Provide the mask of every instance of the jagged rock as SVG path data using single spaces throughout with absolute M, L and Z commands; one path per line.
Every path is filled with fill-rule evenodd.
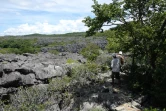
M 0 95 L 4 95 L 12 93 L 18 90 L 16 89 L 18 88 L 14 88 L 12 87 L 10 88 L 0 88 Z
M 58 104 L 53 104 L 52 106 L 45 110 L 48 111 L 61 111 Z
M 88 103 L 90 102 L 84 102 L 80 111 L 92 111 L 90 110 L 95 111 L 96 108 L 96 111 L 106 111 L 103 107 L 103 106 L 98 104 L 94 102 Z
M 26 75 L 21 75 L 22 84 L 25 85 L 34 85 L 36 81 L 35 76 L 34 74 L 30 74 Z
M 49 67 L 44 67 L 44 68 L 40 70 L 36 70 L 35 72 L 36 76 L 36 78 L 42 80 L 55 77 L 62 76 L 66 74 L 68 72 L 66 70 L 59 66 L 49 65 L 47 66 Z
M 16 87 L 20 86 L 21 76 L 19 72 L 13 72 L 9 74 L 5 74 L 1 79 L 0 77 L 0 86 L 5 87 Z
M 0 64 L 0 79 L 3 75 L 3 66 L 4 65 Z
M 33 73 L 35 72 L 31 69 L 33 68 L 22 66 L 24 67 L 22 67 L 18 69 L 15 70 L 17 71 L 24 75 L 31 73 Z
M 7 62 L 8 63 L 3 63 L 3 69 L 4 73 L 8 74 L 14 71 L 16 70 L 14 69 L 17 69 L 19 67 L 16 63 L 12 62 L 11 63 Z

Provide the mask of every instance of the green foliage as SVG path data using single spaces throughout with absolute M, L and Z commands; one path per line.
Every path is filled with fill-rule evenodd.
M 110 68 L 110 64 L 112 59 L 111 55 L 109 55 L 104 52 L 98 56 L 95 62 L 96 62 L 97 65 L 98 63 L 99 68 L 100 66 L 101 72 L 105 72 L 109 70 Z
M 39 51 L 39 48 L 35 47 L 34 44 L 36 41 L 36 39 L 20 39 L 11 38 L 7 39 L 1 39 L 0 44 L 0 49 L 1 47 L 0 52 L 3 53 L 14 53 L 18 54 L 27 53 L 35 53 Z
M 100 66 L 94 62 L 87 62 L 85 65 L 86 69 L 86 73 L 87 72 L 95 74 L 99 74 L 97 73 L 100 72 Z
M 71 82 L 72 78 L 65 76 L 66 77 L 58 78 L 52 80 L 51 79 L 48 87 L 48 91 L 55 91 L 53 92 L 57 91 L 61 91 L 66 88 L 69 84 Z
M 128 73 L 130 86 L 146 94 L 151 95 L 154 104 L 160 106 L 164 106 L 166 101 L 166 97 L 165 92 L 166 86 L 164 86 L 166 80 L 165 73 L 165 68 L 166 63 L 165 59 L 166 45 L 166 17 L 165 19 L 166 13 L 166 0 L 123 0 L 125 1 L 118 0 L 114 0 L 111 4 L 106 4 L 100 5 L 96 0 L 92 0 L 94 1 L 94 5 L 92 5 L 93 11 L 91 11 L 95 14 L 95 18 L 87 17 L 82 21 L 90 28 L 87 32 L 87 36 L 92 35 L 101 30 L 102 26 L 105 24 L 113 25 L 117 25 L 117 28 L 111 29 L 110 38 L 108 38 L 109 43 L 108 48 L 110 50 L 114 50 L 116 51 L 120 49 L 124 51 L 130 52 L 132 55 L 132 63 Z M 120 24 L 115 24 L 119 22 Z M 131 19 L 131 21 L 127 20 Z M 160 94 L 158 93 L 160 90 Z
M 26 89 L 20 88 L 17 93 L 18 94 L 12 95 L 11 94 L 11 98 L 10 102 L 11 101 L 9 105 L 2 104 L 1 107 L 2 109 L 2 106 L 5 111 L 31 111 L 29 110 L 33 111 L 33 110 L 37 111 L 42 110 L 47 108 L 51 103 L 47 102 L 48 98 L 50 97 L 49 92 L 46 91 L 48 90 L 41 88 L 43 89 L 37 88 L 24 88 Z
M 89 45 L 88 43 L 86 47 L 82 49 L 80 53 L 86 58 L 91 61 L 97 60 L 96 59 L 98 55 L 99 57 L 100 52 L 99 54 L 99 48 L 100 50 L 99 46 L 95 45 L 97 44 L 89 43 Z
M 99 108 L 91 108 L 91 109 L 87 111 L 107 111 L 105 109 Z
M 69 64 L 73 63 L 77 63 L 79 62 L 70 58 L 68 59 L 67 59 L 66 63 L 70 63 Z
M 161 110 L 160 110 L 156 108 L 146 108 L 142 111 L 166 111 L 165 109 Z

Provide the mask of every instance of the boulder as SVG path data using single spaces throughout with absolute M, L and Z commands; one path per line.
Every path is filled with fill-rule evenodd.
M 0 79 L 3 75 L 3 66 L 4 65 L 0 64 Z
M 14 62 L 9 63 L 11 62 L 9 62 L 4 63 L 1 65 L 3 65 L 3 69 L 4 73 L 8 74 L 14 71 L 15 71 L 15 68 L 16 70 L 19 66 Z
M 20 86 L 21 78 L 21 76 L 19 72 L 13 72 L 9 74 L 5 74 L 1 79 L 0 77 L 0 86 L 5 87 L 16 87 Z
M 36 81 L 35 76 L 32 72 L 31 74 L 25 75 L 21 75 L 22 86 L 23 85 L 34 85 Z
M 57 77 L 65 75 L 67 72 L 65 69 L 59 66 L 52 65 L 48 65 L 48 66 L 43 68 L 39 70 L 36 70 L 35 72 L 37 80 L 38 79 L 43 80 L 55 77 Z

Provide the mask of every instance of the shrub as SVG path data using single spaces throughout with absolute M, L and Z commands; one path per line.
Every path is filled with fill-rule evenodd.
M 88 43 L 86 47 L 82 49 L 80 53 L 86 58 L 91 61 L 92 61 L 96 60 L 97 56 L 99 56 L 100 55 L 99 50 L 100 49 L 99 46 L 95 45 L 97 44 L 90 43 L 89 44 Z
M 103 53 L 99 55 L 96 60 L 96 64 L 98 64 L 99 65 L 102 72 L 105 72 L 109 70 L 110 68 L 112 58 L 111 55 L 105 54 L 107 53 Z
M 20 88 L 16 94 L 12 95 L 11 96 L 10 104 L 8 105 L 2 104 L 1 106 L 1 110 L 4 109 L 6 111 L 37 111 L 42 110 L 47 108 L 51 103 L 48 102 L 49 97 L 50 99 L 50 95 L 49 93 L 51 92 L 47 92 L 47 89 L 33 88 Z

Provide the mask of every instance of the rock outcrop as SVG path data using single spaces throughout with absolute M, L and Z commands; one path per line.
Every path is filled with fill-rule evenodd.
M 76 53 L 69 53 L 65 52 L 65 53 L 57 55 L 54 55 L 50 53 L 44 53 L 32 54 L 26 53 L 22 55 L 10 54 L 1 54 L 0 57 L 0 95 L 1 97 L 14 91 L 20 86 L 30 86 L 40 84 L 45 84 L 49 81 L 47 80 L 51 78 L 61 77 L 69 73 L 70 69 L 70 66 L 66 63 L 67 61 L 67 59 L 72 59 L 78 61 L 85 61 L 85 59 L 80 55 Z

